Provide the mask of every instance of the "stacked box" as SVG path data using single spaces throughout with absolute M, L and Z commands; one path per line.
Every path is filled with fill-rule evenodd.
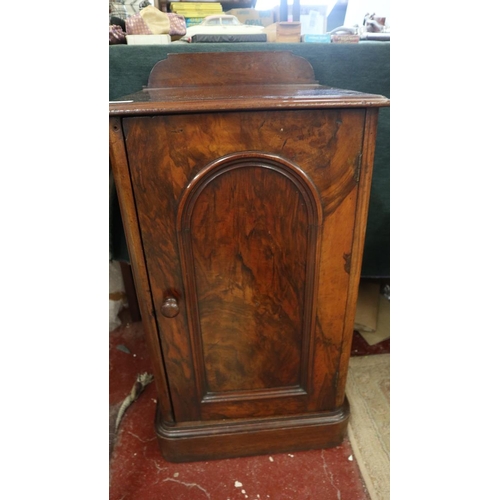
M 190 18 L 185 18 L 186 23 L 186 27 L 188 27 L 200 24 L 203 20 L 205 18 L 201 17 L 188 17 Z
M 314 34 L 316 35 L 325 34 L 327 29 L 327 9 L 326 5 L 301 5 L 300 9 L 301 35 L 310 34 Z
M 215 14 L 223 14 L 222 4 L 217 2 L 176 2 L 171 2 L 170 7 L 170 11 L 181 15 L 185 18 L 187 27 L 200 24 L 204 17 Z
M 167 34 L 161 34 L 157 35 L 126 35 L 126 40 L 128 45 L 161 45 L 171 43 L 171 36 Z
M 309 43 L 331 43 L 331 35 L 329 34 L 304 34 L 306 35 L 302 35 L 302 42 Z
M 360 39 L 360 35 L 348 34 L 334 34 L 332 37 L 332 43 L 359 43 Z
M 276 32 L 276 42 L 281 43 L 297 43 L 301 41 L 301 22 L 278 22 Z
M 234 15 L 243 24 L 261 26 L 265 27 L 270 25 L 274 23 L 274 10 L 261 11 L 251 8 L 241 8 L 239 9 L 232 9 L 225 12 L 229 15 Z

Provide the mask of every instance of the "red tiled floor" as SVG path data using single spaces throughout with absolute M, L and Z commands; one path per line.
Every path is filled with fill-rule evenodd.
M 156 401 L 156 387 L 151 383 L 126 412 L 121 423 L 110 461 L 110 500 L 196 500 L 200 499 L 221 500 L 234 499 L 265 500 L 370 500 L 347 437 L 341 446 L 331 449 L 199 462 L 176 464 L 165 461 L 160 454 L 154 431 L 154 417 Z M 140 322 L 127 325 L 125 316 L 123 325 L 110 334 L 110 408 L 116 408 L 117 404 L 125 398 L 131 389 L 138 373 L 150 370 L 150 363 Z M 125 346 L 131 353 L 122 352 L 117 346 Z

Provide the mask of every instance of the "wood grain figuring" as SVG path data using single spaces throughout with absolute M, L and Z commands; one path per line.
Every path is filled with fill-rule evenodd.
M 312 335 L 315 320 L 314 311 L 318 230 L 323 217 L 318 193 L 308 177 L 297 166 L 274 155 L 256 152 L 241 152 L 216 160 L 202 170 L 188 186 L 179 205 L 177 223 L 185 283 L 188 290 L 187 305 L 198 386 L 203 404 L 202 418 L 238 417 L 277 414 L 293 407 L 297 413 L 303 411 L 311 374 Z M 230 405 L 237 401 L 253 400 L 252 404 Z M 303 243 L 290 249 L 292 238 Z M 193 253 L 193 240 L 199 251 Z
M 197 199 L 193 211 L 189 230 L 193 255 L 201 335 L 208 392 L 247 390 L 299 385 L 304 315 L 308 222 L 304 200 L 294 184 L 280 173 L 262 167 L 247 167 L 235 169 L 218 176 L 207 185 Z M 288 247 L 295 234 L 294 248 Z
M 260 389 L 274 387 L 299 385 L 307 241 L 307 218 L 300 194 L 290 181 L 281 175 L 261 168 L 247 167 L 218 177 L 208 185 L 195 203 L 191 228 L 195 274 L 199 299 L 200 327 L 204 353 L 208 392 Z M 289 249 L 288 244 L 296 233 L 294 248 Z
M 182 190 L 187 183 L 182 170 L 166 168 L 166 151 L 169 144 L 164 131 L 157 119 L 146 119 L 147 125 L 143 127 L 140 119 L 125 120 L 123 124 L 127 142 L 130 170 L 134 191 L 134 201 L 138 208 L 137 213 L 141 228 L 142 242 L 148 269 L 148 280 L 146 284 L 150 286 L 154 310 L 160 311 L 166 298 L 175 294 L 181 311 L 175 318 L 167 318 L 157 313 L 155 323 L 159 328 L 165 363 L 166 371 L 171 382 L 171 399 L 175 408 L 175 418 L 181 422 L 200 419 L 199 398 L 196 388 L 189 336 L 187 336 L 188 327 L 184 303 L 184 289 L 182 281 L 181 266 L 178 254 L 175 221 L 176 204 Z M 150 140 L 159 145 L 159 148 L 141 148 Z
M 318 194 L 318 202 L 325 218 L 319 234 L 325 240 L 310 258 L 318 266 L 332 269 L 333 280 L 323 284 L 321 289 L 322 304 L 312 319 L 319 321 L 319 330 L 315 327 L 307 332 L 306 344 L 300 348 L 291 346 L 277 358 L 282 365 L 289 355 L 291 371 L 285 371 L 277 382 L 285 387 L 296 383 L 290 373 L 297 373 L 297 358 L 301 356 L 301 380 L 296 384 L 308 393 L 308 402 L 304 402 L 304 394 L 297 394 L 295 399 L 283 394 L 297 413 L 305 406 L 323 410 L 331 409 L 337 382 L 335 376 L 342 339 L 346 283 L 350 279 L 344 268 L 344 254 L 351 253 L 352 231 L 349 221 L 355 216 L 355 205 L 350 201 L 339 217 L 337 210 L 357 187 L 356 177 L 358 161 L 361 150 L 364 110 L 351 110 L 227 113 L 192 116 L 172 116 L 124 119 L 130 156 L 145 250 L 148 262 L 155 307 L 159 309 L 166 297 L 166 286 L 178 290 L 181 313 L 174 320 L 159 317 L 158 321 L 168 352 L 166 361 L 169 377 L 176 382 L 171 399 L 187 421 L 224 415 L 228 418 L 245 416 L 242 405 L 207 400 L 200 406 L 204 397 L 214 391 L 269 389 L 275 385 L 270 374 L 267 381 L 249 377 L 242 384 L 242 379 L 217 383 L 214 370 L 216 355 L 204 349 L 197 318 L 203 318 L 205 331 L 213 331 L 205 341 L 212 345 L 220 340 L 216 313 L 211 313 L 198 297 L 187 302 L 194 305 L 187 311 L 185 285 L 180 271 L 186 259 L 180 258 L 172 241 L 177 241 L 175 219 L 185 188 L 213 159 L 250 150 L 256 143 L 269 154 L 298 165 Z M 273 399 L 266 393 L 261 397 L 268 402 L 253 406 L 259 414 L 276 415 L 278 395 Z M 305 240 L 304 231 L 289 231 L 289 246 Z M 289 215 L 287 201 L 283 204 L 273 197 L 272 209 Z M 302 296 L 314 303 L 319 291 L 316 283 Z M 324 345 L 329 355 L 328 361 L 320 355 L 308 368 L 309 357 L 322 350 Z M 139 144 L 150 139 L 160 146 L 146 151 Z M 229 200 L 232 195 L 230 185 L 223 185 Z M 227 370 L 230 365 L 223 369 L 217 367 L 219 380 Z M 253 369 L 240 363 L 240 374 Z M 201 264 L 196 279 L 202 278 L 205 264 Z M 191 283 L 186 290 L 198 290 L 198 283 Z M 228 308 L 223 297 L 218 297 L 219 305 Z M 251 342 L 247 349 L 245 361 L 250 360 Z M 205 282 L 204 294 L 214 293 Z M 308 384 L 315 385 L 315 391 L 309 394 Z M 273 355 L 259 361 L 268 364 Z M 227 308 L 224 322 L 231 321 Z M 182 330 L 191 332 L 189 337 L 181 335 Z M 233 357 L 233 369 L 240 358 Z M 295 332 L 290 338 L 300 339 Z M 250 188 L 253 181 L 243 183 Z M 240 394 L 242 400 L 251 395 Z M 308 382 L 307 370 L 312 371 Z M 331 303 L 340 305 L 331 309 Z M 305 280 L 298 275 L 294 279 Z M 199 302 L 203 310 L 198 312 Z M 198 217 L 202 220 L 202 209 Z

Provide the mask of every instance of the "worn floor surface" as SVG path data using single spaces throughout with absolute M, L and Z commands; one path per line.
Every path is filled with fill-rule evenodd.
M 110 500 L 196 500 L 200 499 L 221 500 L 288 500 L 370 500 L 348 438 L 338 448 L 330 449 L 201 462 L 178 464 L 166 462 L 161 456 L 156 440 L 153 423 L 157 395 L 154 383 L 147 386 L 140 396 L 127 410 L 116 435 L 110 432 Z M 123 324 L 110 334 L 110 366 L 109 377 L 110 399 L 110 418 L 115 414 L 120 402 L 128 395 L 139 373 L 150 371 L 150 359 L 147 352 L 141 322 L 131 323 L 125 310 L 122 316 Z M 359 335 L 355 333 L 352 355 L 388 352 L 389 341 L 370 348 Z

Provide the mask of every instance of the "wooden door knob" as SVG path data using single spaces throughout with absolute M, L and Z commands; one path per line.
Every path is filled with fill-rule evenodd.
M 167 297 L 161 307 L 161 312 L 163 316 L 170 318 L 172 318 L 178 315 L 180 308 L 179 310 L 179 305 L 177 301 L 174 297 Z

